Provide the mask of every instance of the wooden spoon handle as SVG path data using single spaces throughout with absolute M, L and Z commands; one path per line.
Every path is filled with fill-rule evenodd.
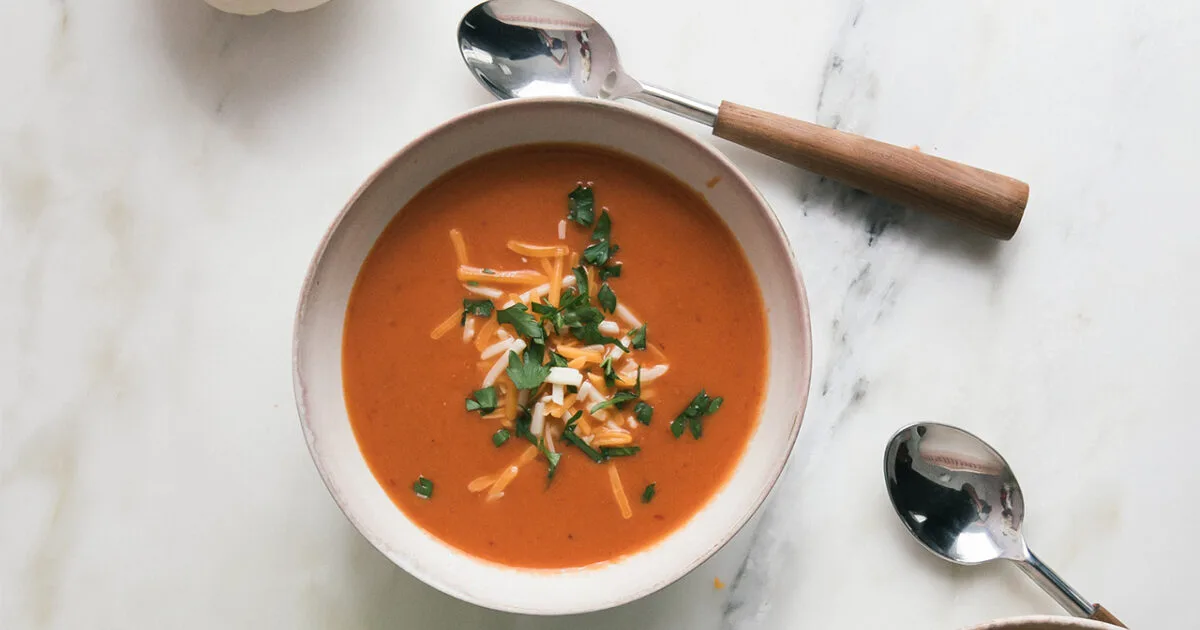
M 1127 628 L 1127 626 L 1099 604 L 1097 602 L 1094 606 L 1094 611 L 1090 617 L 1090 619 L 1099 621 L 1123 628 Z
M 976 229 L 990 236 L 1006 240 L 1012 237 L 1020 223 L 1028 197 L 1029 185 L 1012 178 L 897 146 L 728 102 L 722 102 L 714 128 L 715 135 L 870 193 L 921 209 Z

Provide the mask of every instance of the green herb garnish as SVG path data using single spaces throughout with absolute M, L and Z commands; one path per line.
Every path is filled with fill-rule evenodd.
M 485 268 L 481 269 L 482 273 L 490 275 L 495 275 L 495 271 L 489 268 Z
M 611 356 L 602 360 L 601 367 L 606 385 L 610 387 L 614 386 L 618 378 L 618 377 L 613 366 L 613 360 Z
M 580 184 L 572 192 L 568 194 L 568 219 L 585 227 L 591 227 L 594 220 L 594 194 L 591 188 Z
M 539 342 L 544 341 L 545 331 L 541 324 L 527 310 L 524 304 L 516 304 L 508 308 L 496 311 L 497 319 L 500 324 L 510 324 L 519 335 Z
M 699 439 L 702 434 L 702 421 L 703 417 L 711 415 L 718 411 L 723 401 L 723 397 L 710 398 L 703 388 L 692 400 L 685 409 L 672 422 L 670 426 L 673 435 L 677 438 L 681 437 L 686 427 L 690 431 L 695 439 Z
M 643 493 L 642 492 L 641 500 L 643 504 L 648 504 L 655 497 L 656 491 L 656 483 L 652 483 L 647 485 Z
M 576 280 L 576 290 L 581 295 L 588 295 L 589 289 L 588 279 L 585 268 L 582 265 L 572 268 L 572 273 Z
M 618 263 L 617 264 L 609 265 L 599 269 L 599 278 L 601 281 L 605 281 L 611 278 L 617 278 L 621 276 L 623 264 Z
M 536 445 L 538 441 L 537 437 L 533 435 L 530 429 L 531 423 L 531 418 L 528 410 L 521 408 L 515 420 L 515 428 L 517 436 L 525 439 L 532 444 Z
M 489 413 L 495 410 L 497 406 L 497 393 L 495 387 L 487 387 L 474 392 L 472 397 L 467 398 L 465 402 L 466 412 L 479 411 L 481 415 Z
M 568 441 L 580 449 L 587 456 L 597 463 L 602 463 L 604 460 L 604 456 L 589 445 L 575 433 L 573 426 L 572 429 L 564 432 L 563 437 Z
M 630 346 L 639 350 L 646 350 L 647 323 L 629 332 Z
M 519 389 L 534 389 L 540 386 L 549 375 L 550 368 L 530 360 L 528 356 L 524 360 L 510 349 L 508 356 L 508 365 L 506 372 L 514 384 Z
M 460 321 L 460 325 L 464 325 L 468 316 L 473 315 L 483 317 L 489 317 L 493 311 L 494 305 L 490 299 L 485 299 L 475 300 L 477 299 L 464 298 L 462 302 L 463 304 L 463 313 Z
M 640 447 L 636 446 L 625 446 L 623 447 L 602 447 L 601 451 L 603 456 L 607 458 L 616 457 L 631 456 L 636 454 L 640 451 Z
M 619 251 L 619 246 L 610 244 L 606 242 L 594 242 L 586 247 L 582 254 L 582 259 L 587 263 L 593 266 L 602 267 L 607 263 L 609 259 Z
M 434 485 L 432 481 L 420 475 L 417 480 L 413 485 L 413 489 L 416 494 L 423 499 L 427 499 L 431 498 L 434 489 Z
M 615 294 L 606 281 L 601 286 L 597 294 L 597 301 L 604 310 L 610 313 L 614 312 L 617 305 L 617 300 Z
M 470 280 L 466 282 L 466 285 L 472 287 L 476 287 L 481 286 L 479 282 L 474 280 Z
M 574 433 L 574 429 L 578 420 L 582 417 L 583 413 L 582 411 L 577 411 L 566 421 L 564 430 L 565 432 Z
M 611 398 L 595 404 L 589 411 L 592 415 L 599 410 L 612 406 L 620 407 L 629 402 L 636 399 L 639 394 L 629 391 L 623 391 L 615 393 Z
M 511 435 L 507 429 L 502 428 L 493 433 L 492 440 L 494 446 L 498 447 L 504 444 L 510 439 Z
M 643 401 L 639 401 L 634 408 L 634 415 L 637 420 L 644 425 L 649 425 L 652 418 L 654 409 L 651 405 Z
M 568 363 L 567 359 L 561 355 L 555 352 L 550 352 L 550 360 L 548 364 L 551 367 L 567 367 Z
M 562 454 L 554 452 L 550 452 L 546 446 L 544 439 L 539 439 L 537 445 L 538 448 L 542 455 L 547 459 L 548 465 L 547 483 L 549 483 L 553 478 Z
M 603 210 L 594 228 L 591 236 L 592 240 L 607 243 L 611 237 L 611 219 L 607 210 Z

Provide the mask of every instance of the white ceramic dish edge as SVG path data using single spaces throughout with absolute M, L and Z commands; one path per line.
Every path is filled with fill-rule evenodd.
M 619 105 L 575 99 L 533 99 L 498 103 L 478 108 L 436 127 L 400 150 L 366 180 L 339 214 L 323 238 L 308 271 L 296 317 L 293 344 L 293 376 L 298 409 L 308 446 L 325 484 L 349 520 L 379 550 L 404 569 L 447 594 L 494 609 L 531 614 L 569 614 L 609 608 L 648 595 L 685 575 L 727 543 L 758 509 L 780 475 L 798 434 L 808 396 L 811 373 L 811 336 L 806 294 L 791 248 L 775 215 L 754 187 L 723 155 L 682 131 Z M 558 571 L 535 571 L 503 567 L 474 558 L 438 541 L 402 515 L 364 464 L 351 431 L 341 395 L 340 336 L 347 294 L 363 258 L 381 231 L 408 199 L 440 174 L 472 158 L 504 147 L 537 142 L 581 142 L 614 148 L 665 168 L 709 199 L 741 241 L 747 230 L 766 240 L 753 247 L 741 242 L 755 269 L 769 312 L 771 349 L 768 394 L 759 426 L 731 479 L 689 522 L 652 547 L 602 566 Z M 476 136 L 467 151 L 435 165 L 421 162 L 435 142 L 462 142 L 476 127 L 507 118 L 508 125 L 495 125 L 487 136 Z M 347 221 L 360 205 L 382 204 L 392 211 L 354 223 Z M 703 183 L 714 174 L 722 177 L 716 197 L 728 196 L 720 207 Z M 754 206 L 762 212 L 736 213 L 727 206 L 735 201 Z M 669 163 L 706 165 L 686 177 Z M 602 130 L 607 125 L 623 131 L 627 142 L 613 141 Z M 386 177 L 400 168 L 416 183 L 396 183 Z M 787 419 L 771 417 L 782 408 L 789 410 Z M 675 152 L 668 156 L 653 155 L 662 150 Z M 663 150 L 654 140 L 676 148 Z M 336 354 L 331 336 L 336 331 Z M 762 264 L 773 271 L 765 276 Z

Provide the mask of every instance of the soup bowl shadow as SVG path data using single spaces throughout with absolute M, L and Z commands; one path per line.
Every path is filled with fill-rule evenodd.
M 478 108 L 441 125 L 414 141 L 375 172 L 350 200 L 324 238 L 310 266 L 297 311 L 293 350 L 293 372 L 298 412 L 311 455 L 330 493 L 351 523 L 382 554 L 416 578 L 453 597 L 488 608 L 525 614 L 560 615 L 608 609 L 644 597 L 678 580 L 720 550 L 755 514 L 780 476 L 798 434 L 808 396 L 811 371 L 811 333 L 806 293 L 787 238 L 771 209 L 747 179 L 719 152 L 673 127 L 619 105 L 582 99 L 532 99 L 497 103 Z M 751 263 L 767 312 L 769 343 L 766 391 L 758 423 L 729 479 L 695 515 L 663 539 L 635 553 L 578 569 L 534 570 L 502 566 L 473 557 L 438 540 L 407 518 L 373 476 L 356 442 L 344 401 L 341 362 L 342 334 L 349 295 L 363 261 L 385 227 L 417 192 L 446 172 L 480 155 L 515 146 L 548 142 L 584 144 L 621 152 L 662 169 L 703 196 L 731 230 Z

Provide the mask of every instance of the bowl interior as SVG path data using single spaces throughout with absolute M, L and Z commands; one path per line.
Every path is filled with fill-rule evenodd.
M 808 393 L 811 359 L 808 311 L 804 290 L 783 232 L 768 207 L 750 184 L 716 151 L 674 128 L 619 106 L 591 101 L 556 99 L 506 102 L 480 108 L 436 128 L 396 155 L 364 184 L 326 236 L 309 270 L 297 315 L 294 360 L 297 401 L 309 448 L 328 488 L 343 511 L 365 537 L 394 562 L 427 583 L 455 597 L 495 609 L 536 614 L 564 614 L 608 608 L 644 596 L 674 581 L 719 549 L 744 524 L 765 497 L 781 471 L 797 434 Z M 359 451 L 342 397 L 341 346 L 346 304 L 361 264 L 386 225 L 416 193 L 446 171 L 470 159 L 502 148 L 538 142 L 587 143 L 621 151 L 663 168 L 705 196 L 738 238 L 756 273 L 768 313 L 770 355 L 768 392 L 760 422 L 731 478 L 696 516 L 661 542 L 630 556 L 580 569 L 558 570 L 515 569 L 477 559 L 446 545 L 409 521 L 374 478 Z M 705 184 L 719 177 L 719 182 L 711 188 Z

